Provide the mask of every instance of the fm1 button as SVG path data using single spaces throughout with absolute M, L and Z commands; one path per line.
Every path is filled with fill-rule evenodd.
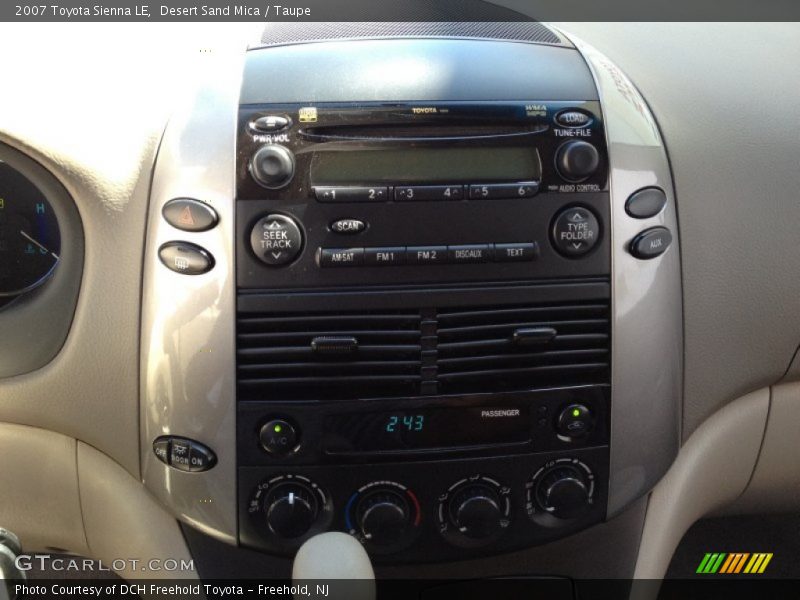
M 303 240 L 301 231 L 297 223 L 288 216 L 277 214 L 271 214 L 260 219 L 255 225 L 251 233 L 251 247 L 257 258 L 266 264 L 272 266 L 283 266 L 293 261 L 301 252 Z
M 597 219 L 592 212 L 585 208 L 579 207 L 572 207 L 561 212 L 554 221 L 552 232 L 552 241 L 558 252 L 567 257 L 578 257 L 584 255 L 593 249 L 600 237 L 600 227 Z
M 556 426 L 557 432 L 560 437 L 565 438 L 572 439 L 581 437 L 588 433 L 592 428 L 594 420 L 590 410 L 584 405 L 575 403 L 568 406 L 563 409 L 559 415 Z
M 294 452 L 297 446 L 298 440 L 298 435 L 294 426 L 284 419 L 273 419 L 262 426 L 259 435 L 260 442 L 265 451 L 269 454 L 276 457 L 284 457 Z

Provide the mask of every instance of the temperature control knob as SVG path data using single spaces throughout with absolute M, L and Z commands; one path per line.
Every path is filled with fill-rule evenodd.
M 457 545 L 473 547 L 483 545 L 496 539 L 510 523 L 510 489 L 489 477 L 481 476 L 475 476 L 459 481 L 448 489 L 447 493 L 440 497 L 439 518 L 441 531 L 449 541 Z
M 416 496 L 407 488 L 399 483 L 384 481 L 369 484 L 361 488 L 351 497 L 346 509 L 346 524 L 351 533 L 355 535 L 373 551 L 393 551 L 405 546 L 412 540 L 420 521 L 420 508 Z
M 573 182 L 583 181 L 595 173 L 599 166 L 600 159 L 598 150 L 591 144 L 587 142 L 578 140 L 573 140 L 565 143 L 558 149 L 556 156 L 556 167 L 559 173 L 565 180 Z
M 278 189 L 288 184 L 294 174 L 295 162 L 293 153 L 281 145 L 264 145 L 252 157 L 249 166 L 252 177 L 262 186 L 269 189 Z
M 390 490 L 380 490 L 365 497 L 358 505 L 357 511 L 359 526 L 365 538 L 376 544 L 383 545 L 393 543 L 402 537 L 410 524 L 408 503 L 398 494 Z
M 533 503 L 545 514 L 549 514 L 560 519 L 571 519 L 579 516 L 588 510 L 593 501 L 594 477 L 588 466 L 574 459 L 560 459 L 540 469 L 534 477 L 532 483 L 529 487 L 529 505 Z

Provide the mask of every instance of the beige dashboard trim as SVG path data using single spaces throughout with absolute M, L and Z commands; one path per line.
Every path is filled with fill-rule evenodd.
M 147 491 L 141 483 L 133 478 L 120 466 L 104 454 L 78 441 L 77 449 L 80 496 L 89 555 L 114 569 L 124 579 L 148 578 L 195 579 L 199 576 L 192 568 L 181 569 L 181 565 L 188 565 L 192 558 L 177 522 Z M 172 570 L 172 561 L 176 562 L 178 569 Z M 118 571 L 117 565 L 125 567 Z
M 46 550 L 56 548 L 86 555 L 88 549 L 84 533 L 78 489 L 76 453 L 76 441 L 69 437 L 47 430 L 16 424 L 0 423 L 0 521 L 0 526 L 10 530 L 18 535 L 26 552 Z
M 19 535 L 25 553 L 72 553 L 100 560 L 126 579 L 198 578 L 193 568 L 172 570 L 172 563 L 164 563 L 168 559 L 176 561 L 177 566 L 189 566 L 192 558 L 177 522 L 127 470 L 108 456 L 86 444 L 56 432 L 17 424 L 0 423 L 0 525 Z M 152 565 L 160 570 L 141 570 L 152 560 L 162 561 Z
M 765 388 L 742 397 L 732 402 L 711 417 L 696 430 L 681 449 L 676 460 L 665 476 L 654 489 L 650 498 L 634 577 L 638 579 L 661 579 L 666 572 L 674 552 L 684 534 L 693 523 L 704 516 L 735 501 L 746 488 L 754 470 L 763 438 L 770 402 L 770 390 Z

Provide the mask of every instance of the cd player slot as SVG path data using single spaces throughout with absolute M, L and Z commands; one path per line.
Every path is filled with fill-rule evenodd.
M 372 142 L 401 139 L 405 141 L 422 140 L 454 140 L 525 136 L 545 132 L 550 128 L 547 124 L 534 122 L 530 123 L 511 122 L 507 124 L 482 124 L 472 121 L 463 123 L 448 123 L 448 127 L 437 127 L 424 123 L 371 126 L 340 125 L 299 129 L 298 133 L 301 137 L 317 142 L 343 140 L 363 140 Z

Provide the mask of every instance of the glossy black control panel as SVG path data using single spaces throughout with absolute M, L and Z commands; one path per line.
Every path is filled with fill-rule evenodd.
M 247 105 L 240 108 L 237 142 L 237 280 L 240 288 L 300 288 L 411 283 L 564 278 L 609 274 L 607 164 L 602 115 L 597 101 L 551 102 L 532 101 L 493 103 L 398 103 L 291 105 Z M 264 229 L 265 218 L 284 218 L 295 240 L 291 251 L 277 246 L 276 232 Z M 566 221 L 569 209 L 580 209 L 583 223 Z

